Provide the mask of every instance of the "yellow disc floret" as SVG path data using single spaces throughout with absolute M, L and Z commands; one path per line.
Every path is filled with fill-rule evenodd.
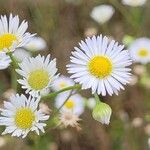
M 39 70 L 36 70 L 30 73 L 28 78 L 28 82 L 31 87 L 32 88 L 36 90 L 40 90 L 44 88 L 48 85 L 50 78 L 49 80 L 49 76 L 48 72 L 42 69 L 37 69 Z
M 145 57 L 149 55 L 148 49 L 144 48 L 142 48 L 138 51 L 138 55 L 141 57 Z
M 75 104 L 73 100 L 70 99 L 66 101 L 68 102 L 65 103 L 65 107 L 69 109 L 70 109 L 74 108 Z
M 15 35 L 8 33 L 6 34 L 4 34 L 0 36 L 0 51 L 1 51 L 5 48 L 9 49 L 12 45 L 14 41 L 17 41 L 17 37 Z
M 32 127 L 32 124 L 35 119 L 35 115 L 34 114 L 30 108 L 21 108 L 17 110 L 15 117 L 15 122 L 17 127 L 23 129 L 27 129 Z
M 64 81 L 60 82 L 59 86 L 60 84 L 60 88 L 65 88 L 67 86 L 66 82 L 62 82 Z
M 91 74 L 99 78 L 104 78 L 110 75 L 112 71 L 112 63 L 110 59 L 104 56 L 96 56 L 92 58 L 89 62 L 88 67 Z

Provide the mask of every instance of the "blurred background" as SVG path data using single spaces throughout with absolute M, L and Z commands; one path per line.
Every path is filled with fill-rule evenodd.
M 120 0 L 0 0 L 0 15 L 8 15 L 11 13 L 14 15 L 18 15 L 23 20 L 27 20 L 29 24 L 29 30 L 31 33 L 35 33 L 45 39 L 48 48 L 44 51 L 39 52 L 44 55 L 50 53 L 53 58 L 57 58 L 57 66 L 61 74 L 67 75 L 66 66 L 69 62 L 69 57 L 74 46 L 78 46 L 78 42 L 88 36 L 101 34 L 106 35 L 113 39 L 126 44 L 126 37 L 130 36 L 134 38 L 145 37 L 150 37 L 150 16 L 150 0 L 147 0 L 145 5 L 138 7 L 123 5 Z M 102 99 L 111 106 L 113 112 L 110 125 L 106 126 L 99 123 L 92 119 L 91 114 L 91 110 L 86 109 L 82 116 L 81 126 L 82 130 L 78 131 L 71 128 L 67 129 L 53 128 L 46 130 L 46 133 L 40 136 L 31 135 L 24 140 L 7 136 L 0 136 L 0 149 L 3 150 L 48 150 L 148 150 L 150 147 L 150 140 L 148 140 L 150 136 L 150 64 L 145 65 L 135 64 L 132 66 L 133 70 L 133 79 L 130 85 L 127 86 L 125 91 L 120 92 L 119 96 L 105 97 Z M 110 20 L 105 23 L 101 24 L 92 19 L 91 12 L 95 6 L 101 5 L 102 4 L 107 4 L 112 5 L 115 11 Z M 0 94 L 1 100 L 5 99 L 6 93 L 11 87 L 11 80 L 9 72 L 9 69 L 0 72 Z M 90 97 L 90 92 L 86 91 L 81 93 L 83 96 Z M 1 133 L 3 129 L 1 126 Z

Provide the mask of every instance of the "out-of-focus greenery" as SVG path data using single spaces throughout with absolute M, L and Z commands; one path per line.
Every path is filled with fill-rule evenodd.
M 52 56 L 57 58 L 57 63 L 60 73 L 66 74 L 66 65 L 69 61 L 70 52 L 77 43 L 87 35 L 87 31 L 94 28 L 96 33 L 110 36 L 121 42 L 126 34 L 135 38 L 140 37 L 150 37 L 150 21 L 149 17 L 150 11 L 150 2 L 149 0 L 145 6 L 133 8 L 134 7 L 125 6 L 118 0 L 81 0 L 76 3 L 70 2 L 70 3 L 64 0 L 0 0 L 0 15 L 4 14 L 9 15 L 9 13 L 18 14 L 22 20 L 24 19 L 29 22 L 29 30 L 33 33 L 35 32 L 46 40 L 49 49 L 40 53 L 45 54 L 51 53 Z M 87 109 L 82 116 L 81 126 L 82 130 L 77 132 L 75 129 L 47 128 L 46 133 L 40 136 L 31 133 L 28 138 L 23 140 L 15 138 L 9 136 L 5 136 L 6 144 L 2 147 L 0 149 L 5 150 L 28 150 L 32 149 L 41 150 L 86 150 L 148 150 L 147 140 L 150 135 L 150 126 L 148 131 L 148 125 L 150 125 L 150 117 L 147 117 L 150 113 L 150 65 L 144 66 L 147 70 L 141 75 L 136 75 L 139 81 L 132 85 L 128 86 L 125 91 L 122 91 L 118 96 L 108 97 L 104 97 L 103 100 L 109 103 L 113 110 L 113 114 L 111 120 L 110 126 L 104 126 L 92 119 L 91 114 Z M 115 13 L 109 22 L 102 25 L 100 25 L 90 18 L 90 13 L 93 7 L 101 4 L 111 4 L 115 9 Z M 1 98 L 3 100 L 2 93 L 11 87 L 9 72 L 9 70 L 0 71 L 0 90 Z M 57 120 L 56 118 L 51 124 L 56 124 Z M 82 93 L 88 97 L 89 93 Z M 136 119 L 141 120 L 141 125 Z M 134 64 L 133 68 L 137 66 Z M 0 131 L 3 129 L 1 126 Z

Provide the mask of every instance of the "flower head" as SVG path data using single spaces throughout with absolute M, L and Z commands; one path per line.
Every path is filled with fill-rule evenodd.
M 129 48 L 132 59 L 136 62 L 141 62 L 139 63 L 145 64 L 149 62 L 150 62 L 150 39 L 148 38 L 140 38 L 138 39 L 137 39 L 131 44 Z
M 147 0 L 122 0 L 122 2 L 124 5 L 128 5 L 134 7 L 141 6 L 145 4 Z
M 41 37 L 35 37 L 37 36 L 33 37 L 32 38 L 28 44 L 24 46 L 24 48 L 30 51 L 40 51 L 45 49 L 46 47 L 47 49 L 47 45 L 45 40 Z
M 34 35 L 27 32 L 26 31 L 28 27 L 28 23 L 24 21 L 23 20 L 19 26 L 19 17 L 17 16 L 13 17 L 11 13 L 8 20 L 6 16 L 1 16 L 0 21 L 0 51 L 11 52 L 9 51 L 14 51 L 16 48 L 21 47 L 22 47 L 27 44 Z
M 77 115 L 81 115 L 84 111 L 84 102 L 83 97 L 82 97 L 78 94 L 72 95 L 69 99 L 68 97 L 69 93 L 67 92 L 60 94 L 56 97 L 55 104 L 57 108 L 61 107 L 64 102 L 65 102 L 65 103 L 63 107 L 62 106 L 61 111 L 68 112 L 72 112 Z M 67 99 L 66 103 L 65 101 Z
M 0 70 L 6 69 L 9 65 L 11 61 L 10 57 L 5 54 L 7 53 L 3 52 L 0 52 Z
M 70 77 L 75 79 L 74 80 L 82 85 L 82 89 L 86 89 L 91 88 L 93 93 L 97 92 L 95 93 L 101 94 L 105 96 L 107 92 L 110 96 L 114 93 L 118 94 L 119 89 L 124 89 L 123 85 L 125 85 L 129 82 L 131 74 L 130 75 L 130 70 L 132 70 L 128 67 L 132 64 L 128 50 L 123 50 L 124 46 L 122 45 L 118 45 L 118 43 L 113 40 L 110 43 L 107 37 L 102 37 L 102 35 L 99 36 L 85 39 L 85 43 L 83 40 L 80 44 L 79 42 L 80 48 L 74 47 L 75 51 L 73 52 L 72 53 L 71 60 L 71 64 L 67 65 L 67 69 L 69 73 L 74 74 Z
M 109 124 L 112 111 L 109 105 L 105 103 L 101 102 L 97 102 L 96 105 L 93 110 L 92 114 L 94 119 L 102 123 L 103 124 L 107 124 L 108 125 Z
M 81 120 L 78 116 L 71 112 L 61 112 L 60 117 L 60 124 L 64 126 L 65 128 L 68 127 L 74 127 L 78 129 L 80 129 L 78 121 L 79 122 Z
M 11 136 L 18 136 L 16 137 L 22 136 L 22 138 L 26 137 L 30 130 L 31 131 L 35 131 L 39 136 L 39 130 L 41 130 L 44 134 L 44 130 L 43 127 L 47 125 L 46 124 L 42 122 L 46 120 L 50 117 L 49 116 L 42 113 L 41 110 L 37 110 L 39 99 L 32 98 L 27 99 L 24 95 L 20 95 L 20 96 L 17 94 L 10 97 L 10 101 L 4 101 L 4 107 L 2 110 L 1 108 L 0 124 L 6 126 L 6 128 L 4 132 L 1 134 L 5 134 L 9 133 L 13 135 Z
M 73 86 L 75 84 L 73 80 L 68 77 L 62 75 L 60 76 L 55 80 L 53 85 L 52 88 L 54 91 L 58 91 L 69 86 Z
M 18 81 L 22 86 L 23 89 L 26 89 L 26 93 L 28 93 L 31 95 L 36 97 L 52 85 L 54 80 L 57 78 L 57 75 L 55 75 L 57 71 L 56 64 L 56 59 L 52 60 L 50 60 L 50 56 L 49 54 L 46 58 L 43 56 L 39 55 L 34 58 L 35 57 L 26 58 L 19 64 L 20 68 L 20 69 L 15 70 L 22 76 L 23 76 L 23 79 L 19 79 Z
M 90 15 L 91 15 L 92 18 L 100 24 L 103 24 L 109 20 L 110 20 L 110 19 L 113 15 L 115 11 L 113 7 L 109 5 L 102 5 L 94 7 Z

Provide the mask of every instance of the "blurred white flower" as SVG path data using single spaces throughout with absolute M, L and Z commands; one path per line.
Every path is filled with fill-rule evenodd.
M 9 99 L 11 96 L 16 94 L 16 91 L 13 89 L 8 89 L 3 93 L 3 97 L 6 99 Z
M 52 88 L 54 91 L 58 91 L 64 88 L 69 86 L 73 86 L 75 83 L 73 80 L 68 77 L 62 75 L 58 77 L 53 83 Z
M 147 0 L 122 0 L 122 2 L 124 5 L 128 5 L 134 7 L 141 6 L 145 4 Z
M 66 102 L 65 101 L 67 99 L 69 93 L 67 92 L 65 92 L 60 94 L 56 97 L 55 101 L 55 105 L 58 109 L 61 105 L 62 106 L 63 103 L 65 102 L 63 107 L 61 109 L 61 111 L 66 112 L 71 112 L 75 114 L 76 115 L 81 115 L 84 111 L 84 101 L 83 97 L 78 94 L 72 95 Z
M 115 9 L 110 5 L 100 5 L 95 7 L 94 7 L 90 15 L 92 18 L 100 24 L 103 24 L 109 20 L 110 20 L 110 19 L 113 15 L 115 11 Z
M 99 122 L 101 122 L 103 124 L 107 124 L 108 125 L 110 121 L 110 116 L 111 118 L 112 110 L 111 108 L 108 104 L 98 101 L 97 100 L 96 105 L 93 110 L 92 114 L 93 118 Z
M 90 37 L 94 35 L 97 35 L 98 31 L 97 28 L 91 27 L 87 28 L 86 28 L 84 32 L 85 37 Z
M 137 117 L 133 119 L 131 123 L 133 127 L 137 128 L 141 126 L 143 123 L 143 119 L 139 117 Z
M 96 103 L 96 102 L 95 98 L 89 98 L 87 101 L 87 106 L 89 109 L 93 109 L 95 107 Z
M 16 71 L 23 77 L 17 81 L 22 85 L 22 88 L 26 90 L 26 92 L 35 97 L 37 97 L 44 92 L 48 88 L 52 85 L 54 80 L 59 76 L 57 75 L 56 74 L 57 70 L 56 65 L 56 59 L 51 60 L 50 55 L 49 55 L 46 57 L 39 55 L 35 57 L 33 57 L 27 58 L 22 61 L 19 65 L 20 69 L 16 69 Z
M 130 81 L 129 85 L 133 86 L 134 85 L 138 82 L 138 77 L 136 75 L 132 75 Z
M 139 63 L 145 64 L 149 62 L 150 62 L 150 39 L 148 38 L 146 38 L 142 37 L 144 38 L 139 38 L 134 41 L 130 46 L 129 48 L 132 59 L 136 62 L 141 62 Z
M 40 104 L 39 102 L 39 107 L 42 113 L 43 112 L 45 114 L 50 114 L 51 110 L 46 103 L 41 102 Z
M 9 65 L 11 61 L 10 57 L 5 54 L 7 53 L 3 52 L 0 52 L 0 70 L 6 69 Z
M 31 53 L 21 48 L 19 48 L 15 50 L 13 54 L 16 59 L 20 62 L 22 62 L 24 58 L 27 58 L 31 56 Z
M 7 144 L 7 142 L 5 138 L 4 137 L 0 137 L 0 148 L 1 148 Z
M 28 44 L 24 46 L 24 48 L 30 51 L 38 51 L 45 50 L 47 47 L 46 41 L 42 38 L 40 37 L 36 37 L 36 36 L 32 38 Z
M 41 130 L 44 134 L 44 127 L 47 125 L 42 121 L 48 120 L 49 116 L 41 112 L 41 110 L 37 110 L 38 104 L 40 99 L 38 98 L 36 99 L 31 97 L 27 99 L 24 95 L 20 95 L 20 96 L 17 94 L 10 97 L 10 101 L 4 101 L 4 107 L 1 111 L 0 121 L 0 125 L 5 126 L 6 126 L 6 128 L 2 134 L 12 134 L 12 136 L 22 137 L 23 138 L 27 136 L 27 134 L 31 131 L 35 131 L 39 136 L 39 130 Z
M 27 32 L 26 31 L 28 27 L 28 23 L 24 20 L 19 25 L 19 19 L 18 15 L 13 17 L 11 13 L 8 19 L 6 16 L 7 15 L 1 16 L 0 21 L 0 51 L 3 51 L 8 52 L 13 51 L 17 48 L 25 46 L 30 40 L 34 35 Z

